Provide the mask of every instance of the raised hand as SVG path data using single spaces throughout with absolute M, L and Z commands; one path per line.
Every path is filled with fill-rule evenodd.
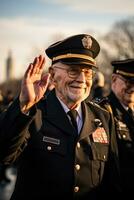
M 22 112 L 26 112 L 36 103 L 43 97 L 45 92 L 46 92 L 49 81 L 50 74 L 44 74 L 43 76 L 43 67 L 45 60 L 45 59 L 41 54 L 40 56 L 35 58 L 33 63 L 29 64 L 28 68 L 26 71 L 22 80 L 21 89 L 19 100 L 20 100 L 20 105 Z

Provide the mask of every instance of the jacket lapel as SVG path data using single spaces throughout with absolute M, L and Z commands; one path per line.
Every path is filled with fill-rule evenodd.
M 107 118 L 109 121 L 109 115 L 105 112 L 106 113 L 101 112 L 100 108 L 97 108 L 97 106 L 89 105 L 88 105 L 84 102 L 82 105 L 82 107 L 84 115 L 84 122 L 80 135 L 80 139 L 81 139 L 88 136 L 89 135 L 91 135 L 98 127 L 96 123 L 96 120 L 100 120 L 101 124 L 102 122 L 102 127 L 104 128 L 106 133 L 110 133 L 109 132 L 108 124 L 105 119 Z
M 89 135 L 94 131 L 96 127 L 95 126 L 94 120 L 94 116 L 90 109 L 89 108 L 86 104 L 87 103 L 83 103 L 82 106 L 84 120 L 82 121 L 84 121 L 82 129 L 81 128 L 80 139 L 81 139 Z
M 55 94 L 55 93 L 54 89 L 47 97 L 45 103 L 47 106 L 44 105 L 44 110 L 45 110 L 43 118 L 44 118 L 44 121 L 47 120 L 52 124 L 59 129 L 60 129 L 64 132 L 68 134 L 75 134 L 75 131 L 70 122 L 67 116 L 67 115 L 64 110 L 60 103 Z

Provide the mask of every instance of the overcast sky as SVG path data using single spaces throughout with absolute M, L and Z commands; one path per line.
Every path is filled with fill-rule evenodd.
M 134 0 L 0 0 L 0 72 L 0 81 L 4 80 L 5 76 L 5 60 L 7 56 L 9 50 L 11 50 L 13 55 L 14 59 L 15 72 L 17 76 L 22 76 L 29 62 L 31 62 L 35 55 L 43 54 L 46 47 L 51 43 L 53 38 L 59 35 L 61 35 L 65 37 L 73 34 L 86 33 L 87 31 L 97 38 L 99 34 L 100 35 L 105 34 L 112 26 L 116 22 L 125 19 L 129 17 L 134 16 Z

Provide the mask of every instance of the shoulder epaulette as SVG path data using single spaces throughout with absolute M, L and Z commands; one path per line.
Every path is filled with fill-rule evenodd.
M 102 98 L 94 98 L 92 101 L 98 104 L 101 100 L 102 102 Z
M 100 99 L 99 98 L 98 104 L 101 104 L 103 102 L 108 103 L 106 102 L 110 102 L 109 101 L 108 97 L 104 97 Z
M 97 102 L 92 101 L 88 101 L 88 103 L 95 106 L 100 107 L 99 104 L 95 103 Z
M 106 112 L 108 111 L 106 109 L 102 107 L 98 104 L 93 101 L 89 101 L 86 103 L 90 106 L 91 105 L 100 109 Z
M 102 107 L 104 108 L 111 113 L 112 113 L 112 110 L 109 99 L 108 97 L 104 97 L 98 104 Z

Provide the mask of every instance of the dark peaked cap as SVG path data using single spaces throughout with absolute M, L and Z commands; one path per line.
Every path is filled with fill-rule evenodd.
M 114 68 L 113 73 L 115 73 L 119 74 L 123 76 L 127 79 L 133 82 L 134 82 L 134 59 L 127 59 L 123 60 L 113 61 L 111 63 Z
M 75 35 L 67 38 L 61 41 L 59 41 L 53 44 L 46 49 L 46 53 L 49 58 L 51 59 L 53 64 L 59 61 L 65 64 L 80 65 L 85 65 L 90 67 L 94 66 L 93 67 L 97 68 L 95 59 L 98 54 L 99 54 L 100 48 L 99 43 L 96 41 L 97 40 L 90 35 L 84 34 L 78 34 L 80 35 Z

